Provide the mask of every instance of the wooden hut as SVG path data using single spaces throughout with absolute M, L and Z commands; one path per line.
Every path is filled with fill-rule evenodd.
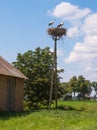
M 2 57 L 0 55 L 0 111 L 22 111 L 23 109 L 23 98 L 24 82 L 26 78 L 27 80 L 26 76 L 19 71 L 9 63 Z

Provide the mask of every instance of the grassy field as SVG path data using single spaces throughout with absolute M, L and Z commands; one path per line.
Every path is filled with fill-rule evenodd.
M 49 110 L 44 109 L 36 110 L 28 112 L 16 113 L 0 113 L 0 130 L 97 130 L 97 102 L 95 101 L 89 101 L 85 102 L 81 101 L 62 101 L 58 102 L 58 109 L 56 110 L 53 109 Z

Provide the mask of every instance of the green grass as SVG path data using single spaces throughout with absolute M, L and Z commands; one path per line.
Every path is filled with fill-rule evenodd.
M 62 101 L 58 102 L 58 109 L 56 110 L 52 109 L 50 110 L 42 109 L 29 112 L 15 113 L 0 113 L 0 130 L 97 130 L 97 102 L 89 101 L 85 102 L 71 101 Z

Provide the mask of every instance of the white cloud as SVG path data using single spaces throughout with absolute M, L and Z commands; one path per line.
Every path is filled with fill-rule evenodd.
M 78 6 L 76 6 L 68 2 L 63 2 L 58 5 L 51 11 L 49 11 L 51 15 L 57 18 L 63 19 L 64 20 L 69 23 L 69 28 L 67 30 L 67 36 L 70 38 L 76 38 L 77 36 L 77 41 L 74 46 L 69 55 L 65 59 L 65 63 L 70 63 L 74 62 L 78 63 L 82 68 L 83 65 L 84 72 L 93 72 L 93 74 L 96 69 L 97 71 L 97 63 L 95 62 L 97 59 L 97 13 L 93 13 L 89 8 L 85 8 L 83 9 Z
M 84 39 L 83 47 L 84 46 L 87 48 L 88 52 L 92 53 L 96 53 L 97 51 L 97 35 L 88 35 L 90 36 L 86 36 Z
M 53 10 L 50 10 L 48 11 L 50 15 L 51 15 L 57 18 L 61 19 L 65 21 L 69 21 L 69 24 L 72 25 L 69 29 L 68 27 L 67 33 L 67 37 L 71 38 L 76 36 L 77 37 L 82 34 L 81 33 L 82 28 L 80 28 L 82 25 L 81 20 L 87 16 L 91 13 L 91 10 L 89 8 L 85 8 L 83 9 L 78 6 L 72 4 L 68 2 L 61 2 L 60 4 L 56 6 Z M 84 31 L 84 28 L 88 28 L 86 27 L 83 28 Z
M 78 53 L 80 53 L 85 52 L 83 53 L 87 52 L 87 50 L 85 46 L 83 46 L 83 44 L 79 42 L 77 43 L 75 44 L 77 45 L 75 45 L 73 50 Z
M 78 28 L 76 27 L 70 27 L 67 31 L 67 36 L 71 38 L 77 36 L 78 36 L 79 32 Z
M 87 17 L 84 22 L 84 24 L 82 28 L 82 30 L 85 34 L 86 35 L 91 35 L 89 36 L 96 35 L 97 35 L 97 13 L 93 14 L 92 14 Z
M 76 44 L 73 48 L 73 49 L 69 55 L 68 58 L 65 59 L 66 64 L 67 63 L 74 62 L 81 62 L 79 63 L 86 62 L 91 62 L 95 61 L 95 60 L 97 57 L 97 44 L 96 43 L 97 35 L 95 39 L 95 36 L 94 39 L 95 40 L 91 40 L 91 38 L 94 38 L 92 37 L 90 38 L 86 37 L 83 42 L 84 43 L 78 42 L 80 43 L 76 43 Z
M 94 64 L 95 60 L 97 60 L 97 22 L 96 24 L 97 18 L 97 13 L 93 14 L 92 14 L 88 16 L 84 19 L 83 25 L 80 26 L 79 31 L 81 31 L 82 34 L 83 32 L 82 42 L 80 42 L 80 34 L 79 37 L 79 42 L 76 43 L 69 55 L 65 60 L 66 63 L 79 62 L 77 63 L 82 64 L 85 70 L 86 71 L 90 71 L 94 69 L 97 69 L 97 68 Z M 87 63 L 87 65 L 86 66 L 83 64 Z M 72 31 L 71 33 L 73 34 Z
M 78 57 L 77 53 L 73 51 L 72 51 L 67 59 L 66 57 L 65 60 L 66 63 L 74 62 L 78 61 L 79 58 Z
M 70 4 L 72 3 L 67 2 L 63 2 L 61 3 L 55 7 L 56 8 L 51 11 L 48 12 L 55 17 L 64 19 L 65 20 L 75 20 L 80 19 L 88 15 L 91 11 L 89 8 L 82 9 L 77 6 Z

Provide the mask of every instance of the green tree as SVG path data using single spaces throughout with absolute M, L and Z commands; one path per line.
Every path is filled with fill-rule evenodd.
M 59 88 L 58 89 L 60 90 L 58 90 L 60 97 L 64 96 L 65 94 L 69 92 L 68 87 L 68 82 L 62 82 L 59 84 Z
M 77 77 L 75 76 L 73 76 L 70 80 L 68 84 L 68 85 L 70 92 L 73 92 L 74 94 L 74 100 L 75 98 L 75 94 L 77 91 Z
M 42 49 L 38 47 L 35 51 L 30 50 L 26 52 L 23 54 L 18 53 L 16 62 L 13 62 L 13 65 L 22 72 L 28 77 L 28 79 L 25 83 L 24 92 L 25 101 L 29 103 L 29 107 L 38 107 L 40 103 L 41 104 L 47 103 L 48 104 L 49 97 L 49 93 L 51 80 L 51 74 L 53 61 L 52 54 L 49 48 L 49 47 Z
M 97 82 L 95 81 L 94 80 L 91 84 L 97 94 Z
M 85 99 L 85 94 L 90 94 L 92 90 L 91 87 L 91 82 L 89 80 L 85 80 L 85 79 L 82 75 L 78 77 L 78 92 L 82 94 L 84 99 Z

